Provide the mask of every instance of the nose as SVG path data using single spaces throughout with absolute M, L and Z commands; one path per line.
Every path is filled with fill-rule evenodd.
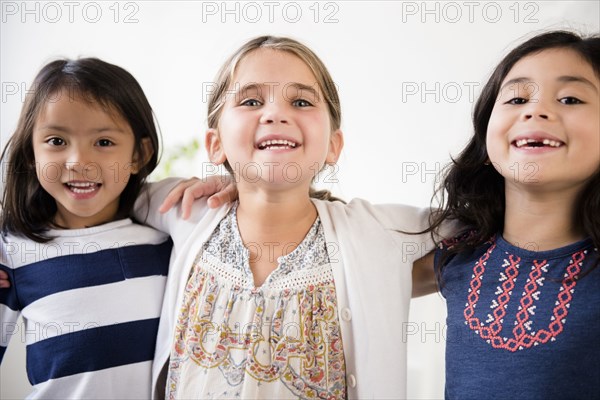
M 524 120 L 538 119 L 547 120 L 551 119 L 553 114 L 550 106 L 546 101 L 539 99 L 531 99 L 528 104 L 523 111 L 523 116 L 522 116 Z
M 260 123 L 265 124 L 274 124 L 278 123 L 287 124 L 289 123 L 289 118 L 286 112 L 284 107 L 272 101 L 267 106 L 263 107 L 263 113 L 260 119 Z
M 527 113 L 524 115 L 524 119 L 528 120 L 534 118 L 549 119 L 548 114 L 546 113 Z
M 91 163 L 90 157 L 85 149 L 81 149 L 76 146 L 72 146 L 67 157 L 65 161 L 65 168 L 69 171 L 78 172 L 80 173 L 88 169 Z

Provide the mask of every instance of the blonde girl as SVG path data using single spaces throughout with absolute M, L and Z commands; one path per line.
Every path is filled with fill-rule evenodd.
M 358 199 L 347 204 L 313 192 L 310 183 L 324 165 L 336 162 L 343 147 L 340 104 L 334 82 L 320 59 L 307 47 L 292 39 L 266 36 L 250 40 L 229 58 L 217 76 L 218 89 L 209 100 L 206 146 L 212 163 L 225 165 L 233 174 L 239 193 L 239 202 L 209 210 L 205 199 L 195 202 L 189 220 L 181 219 L 181 206 L 163 214 L 149 212 L 149 224 L 171 234 L 175 244 L 159 332 L 154 373 L 155 395 L 171 398 L 403 398 L 406 393 L 406 345 L 403 336 L 411 293 L 411 266 L 420 256 L 406 248 L 432 250 L 433 243 L 428 235 L 407 235 L 399 232 L 426 228 L 428 212 L 405 206 L 374 206 Z M 155 210 L 179 180 L 151 187 L 151 210 Z M 145 207 L 137 211 L 145 215 Z

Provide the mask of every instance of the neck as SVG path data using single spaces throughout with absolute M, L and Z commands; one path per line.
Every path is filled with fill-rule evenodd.
M 240 184 L 238 188 L 239 194 L 239 205 L 237 211 L 237 221 L 241 237 L 250 254 L 249 264 L 252 271 L 255 286 L 261 286 L 278 264 L 278 257 L 286 255 L 293 251 L 303 240 L 313 224 L 317 216 L 317 212 L 308 195 L 308 189 L 295 188 L 277 192 L 261 189 L 260 185 L 246 185 Z
M 314 222 L 317 216 L 317 212 L 308 194 L 308 190 L 297 188 L 278 192 L 266 191 L 256 186 L 250 186 L 239 185 L 239 204 L 237 212 L 238 225 L 244 242 L 264 243 L 268 242 L 289 243 L 299 243 L 304 237 Z
M 540 251 L 555 249 L 576 242 L 584 237 L 583 232 L 574 225 L 574 207 L 578 191 L 573 190 L 563 193 L 540 193 L 524 191 L 512 185 L 506 184 L 506 205 L 503 236 L 511 244 L 531 250 Z

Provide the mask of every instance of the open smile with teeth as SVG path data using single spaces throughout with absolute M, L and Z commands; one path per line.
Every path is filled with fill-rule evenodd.
M 514 145 L 518 148 L 527 148 L 548 147 L 552 147 L 557 148 L 563 146 L 564 144 L 563 142 L 547 139 L 540 140 L 534 139 L 520 139 L 513 142 L 513 146 Z
M 298 145 L 299 144 L 288 140 L 268 140 L 266 141 L 260 142 L 257 147 L 261 150 L 270 149 L 276 150 L 281 149 L 293 149 L 297 147 Z
M 68 189 L 77 194 L 84 194 L 91 193 L 97 190 L 101 185 L 102 184 L 90 182 L 69 182 L 64 185 L 68 187 Z

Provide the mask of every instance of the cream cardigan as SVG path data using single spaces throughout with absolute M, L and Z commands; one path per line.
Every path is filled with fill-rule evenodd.
M 323 225 L 336 288 L 347 375 L 348 399 L 397 399 L 406 397 L 406 331 L 412 286 L 411 275 L 413 262 L 433 250 L 434 244 L 429 234 L 409 235 L 398 231 L 420 231 L 427 226 L 429 210 L 402 205 L 373 205 L 363 200 L 354 200 L 348 203 L 313 200 Z M 168 179 L 149 186 L 151 200 L 149 213 L 143 203 L 146 196 L 140 196 L 135 216 L 152 226 L 171 235 L 174 243 L 158 334 L 153 372 L 153 396 L 161 399 L 164 395 L 164 388 L 157 383 L 170 354 L 174 332 L 176 315 L 193 262 L 201 248 L 230 208 L 230 204 L 214 210 L 208 208 L 205 200 L 196 200 L 190 219 L 180 219 L 181 209 L 177 207 L 163 215 L 156 211 L 167 194 L 180 180 Z

